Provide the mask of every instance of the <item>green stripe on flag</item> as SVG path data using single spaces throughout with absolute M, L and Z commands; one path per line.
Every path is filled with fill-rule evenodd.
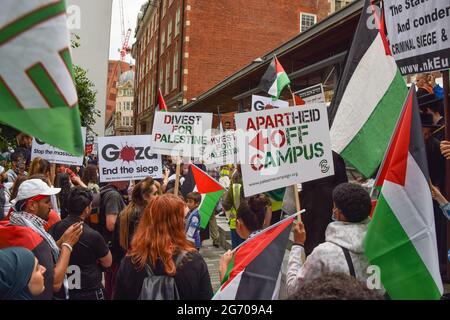
M 340 154 L 349 164 L 353 166 L 366 177 L 371 177 L 381 163 L 396 123 L 408 93 L 408 89 L 399 71 L 396 74 L 386 93 L 361 129 Z
M 225 284 L 228 280 L 230 276 L 230 274 L 234 267 L 235 261 L 235 255 L 233 255 L 233 257 L 228 267 L 225 275 L 221 283 L 221 285 Z
M 1 102 L 2 112 L 6 112 L 8 110 L 13 110 L 22 109 L 22 108 L 17 100 L 10 91 L 7 87 L 6 84 L 0 76 L 0 96 L 2 100 Z
M 75 79 L 73 68 L 71 55 L 70 52 L 68 48 L 67 48 L 60 52 L 60 55 L 69 71 L 71 74 L 73 79 Z
M 381 274 L 381 281 L 384 287 L 392 299 L 405 299 L 409 300 L 426 299 L 440 299 L 441 295 L 437 286 L 426 266 L 400 223 L 382 194 L 381 193 L 364 241 L 365 253 L 371 264 L 379 267 Z
M 59 107 L 68 107 L 67 103 L 50 76 L 44 67 L 39 63 L 30 68 L 27 73 L 33 82 L 36 87 L 47 102 L 51 108 Z
M 277 98 L 279 98 L 284 87 L 290 84 L 290 81 L 286 73 L 287 72 L 283 72 L 277 75 Z
M 64 1 L 59 1 L 59 2 L 51 4 L 36 10 L 32 12 L 27 15 L 22 17 L 0 29 L 0 45 L 4 44 L 13 38 L 37 25 L 58 15 L 62 14 L 66 12 L 65 3 Z
M 208 224 L 210 218 L 219 200 L 223 194 L 225 190 L 219 190 L 219 191 L 207 193 L 204 197 L 199 207 L 200 217 L 200 228 L 205 229 Z

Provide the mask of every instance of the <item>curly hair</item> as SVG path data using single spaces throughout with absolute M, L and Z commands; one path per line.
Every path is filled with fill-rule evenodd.
M 252 232 L 262 229 L 264 222 L 266 210 L 266 207 L 270 205 L 270 201 L 265 196 L 261 195 L 257 195 L 249 198 L 242 202 L 239 207 L 237 213 L 237 219 L 241 220 L 249 231 Z
M 376 290 L 369 289 L 365 283 L 349 275 L 341 273 L 329 273 L 317 278 L 306 282 L 298 288 L 297 292 L 288 297 L 289 300 L 384 300 L 384 297 Z
M 336 207 L 341 210 L 348 222 L 354 223 L 358 223 L 364 221 L 370 215 L 371 209 L 371 200 L 368 192 L 359 185 L 350 183 L 343 183 L 334 188 L 332 196 L 333 200 Z

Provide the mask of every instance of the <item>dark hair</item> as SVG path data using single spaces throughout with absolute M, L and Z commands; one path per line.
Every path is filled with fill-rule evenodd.
M 348 222 L 355 223 L 361 222 L 367 218 L 370 214 L 372 205 L 371 204 L 371 199 L 367 191 L 359 185 L 350 183 L 342 183 L 336 187 L 333 191 L 332 197 L 336 207 L 341 210 Z
M 49 174 L 50 172 L 51 164 L 45 159 L 39 157 L 35 157 L 37 158 L 34 158 L 30 165 L 29 175 L 39 174 Z
M 21 158 L 25 160 L 25 158 L 22 152 L 18 151 L 15 151 L 15 152 L 11 154 L 10 158 L 11 162 L 15 162 L 19 161 L 20 157 Z
M 191 192 L 186 195 L 186 201 L 188 200 L 192 200 L 196 203 L 200 204 L 202 199 L 201 194 L 197 192 Z
M 293 294 L 287 299 L 292 300 L 384 300 L 384 297 L 376 290 L 369 289 L 365 283 L 349 275 L 341 273 L 330 273 L 306 282 L 298 288 L 296 293 Z
M 270 201 L 266 197 L 262 195 L 258 195 L 249 198 L 242 202 L 239 207 L 237 213 L 237 219 L 241 220 L 249 231 L 252 232 L 262 229 L 264 222 L 266 210 L 266 206 L 270 205 Z
M 57 194 L 61 211 L 61 218 L 64 219 L 69 213 L 69 212 L 67 208 L 67 199 L 72 187 L 69 174 L 65 173 L 58 173 L 56 176 L 55 187 L 60 188 L 61 188 L 61 190 L 59 194 Z
M 78 186 L 73 188 L 72 188 L 66 200 L 67 208 L 69 215 L 76 216 L 80 216 L 85 209 L 92 203 L 93 197 L 92 193 L 89 189 Z
M 83 172 L 83 174 L 82 181 L 87 185 L 92 182 L 93 183 L 98 183 L 97 170 L 97 166 L 93 164 L 89 164 L 85 169 Z

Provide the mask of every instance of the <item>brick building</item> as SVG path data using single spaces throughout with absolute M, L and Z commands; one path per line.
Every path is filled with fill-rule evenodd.
M 143 6 L 138 18 L 136 32 L 136 42 L 133 46 L 132 54 L 136 61 L 135 94 L 135 134 L 150 133 L 158 87 L 160 87 L 169 108 L 174 111 L 191 101 L 195 101 L 196 97 L 209 89 L 250 62 L 302 32 L 326 17 L 345 1 L 327 0 L 279 0 L 275 2 L 268 0 L 228 0 L 218 1 L 196 0 L 150 0 Z
M 108 64 L 107 90 L 106 106 L 105 117 L 105 135 L 114 135 L 115 133 L 114 125 L 115 121 L 114 116 L 116 110 L 117 88 L 118 81 L 120 76 L 124 73 L 128 71 L 134 71 L 135 67 L 126 62 L 110 60 Z

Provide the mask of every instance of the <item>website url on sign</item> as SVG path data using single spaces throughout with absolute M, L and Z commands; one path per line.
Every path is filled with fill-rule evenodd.
M 252 183 L 249 184 L 249 186 L 252 186 L 259 185 L 275 181 L 277 181 L 291 178 L 292 177 L 297 177 L 298 175 L 298 173 L 291 173 L 293 174 L 288 174 L 283 176 L 267 179 Z

